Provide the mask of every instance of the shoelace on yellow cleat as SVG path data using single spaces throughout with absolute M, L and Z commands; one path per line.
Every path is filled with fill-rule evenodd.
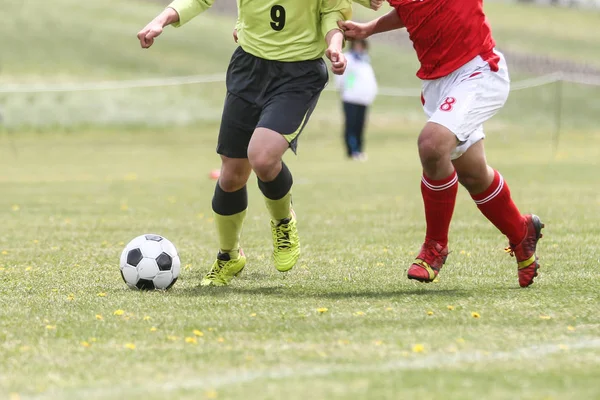
M 218 275 L 222 270 L 227 262 L 222 260 L 217 260 L 217 265 L 212 267 L 210 271 L 207 273 L 206 278 L 212 279 L 217 278 L 218 278 Z
M 283 224 L 275 227 L 275 234 L 277 246 L 280 249 L 287 249 L 291 247 L 291 241 L 289 235 L 290 229 L 289 224 Z

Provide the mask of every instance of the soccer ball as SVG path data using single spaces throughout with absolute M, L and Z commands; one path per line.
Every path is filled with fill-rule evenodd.
M 127 244 L 120 257 L 120 267 L 121 275 L 126 284 L 132 289 L 147 290 L 152 290 L 156 289 L 165 290 L 173 286 L 177 280 L 180 272 L 180 260 L 175 246 L 168 240 L 160 235 L 151 234 L 148 234 L 137 237 Z

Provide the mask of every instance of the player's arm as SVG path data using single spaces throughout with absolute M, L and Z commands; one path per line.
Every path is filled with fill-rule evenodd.
M 326 57 L 331 61 L 332 67 L 332 72 L 337 75 L 343 74 L 347 64 L 345 56 L 342 51 L 344 44 L 344 35 L 338 24 L 350 18 L 352 14 L 352 2 L 349 0 L 321 0 L 321 7 L 320 11 L 321 23 L 321 31 L 325 33 L 325 39 L 327 44 Z
M 376 19 L 366 23 L 359 23 L 352 21 L 343 21 L 339 23 L 340 28 L 344 30 L 346 38 L 353 39 L 365 39 L 372 35 L 393 30 L 404 28 L 406 24 L 401 20 L 395 8 L 386 14 Z
M 347 65 L 347 61 L 345 56 L 342 51 L 344 43 L 344 35 L 340 29 L 334 29 L 329 31 L 326 37 L 327 46 L 328 46 L 325 54 L 327 58 L 331 61 L 332 68 L 332 72 L 337 75 L 342 75 L 345 70 Z
M 154 39 L 160 35 L 166 26 L 171 25 L 178 27 L 186 23 L 199 14 L 211 7 L 215 0 L 174 0 L 166 9 L 149 23 L 139 32 L 137 36 L 140 41 L 142 48 L 149 48 L 154 43 Z

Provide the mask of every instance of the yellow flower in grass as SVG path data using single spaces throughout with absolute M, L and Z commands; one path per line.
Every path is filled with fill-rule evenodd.
M 98 340 L 94 337 L 92 337 L 88 340 L 93 343 L 97 341 Z
M 559 344 L 558 348 L 559 346 L 559 350 L 560 349 L 564 351 L 570 350 L 569 349 L 569 347 L 567 345 L 563 344 Z
M 38 244 L 39 242 L 40 241 L 36 239 L 32 241 L 34 244 Z
M 67 296 L 67 300 L 69 301 L 73 301 L 75 298 L 74 294 L 70 294 Z
M 107 294 L 104 292 L 100 292 L 96 294 L 98 295 L 96 296 L 101 297 L 106 297 Z
M 577 329 L 573 326 L 569 326 L 568 325 L 567 330 L 571 331 L 575 331 Z
M 31 266 L 27 266 L 25 269 L 25 271 L 30 271 L 34 268 Z
M 0 253 L 3 255 L 8 255 L 8 251 L 4 250 Z
M 56 325 L 47 325 L 44 327 L 48 330 L 56 330 Z
M 135 350 L 136 349 L 136 345 L 132 343 L 126 343 L 124 347 L 127 349 L 131 350 Z
M 361 311 L 358 311 L 353 314 L 356 316 L 364 316 L 365 314 L 365 313 Z
M 177 341 L 179 338 L 176 336 L 172 335 L 168 335 L 167 338 L 167 340 L 172 341 Z
M 156 332 L 157 330 L 157 328 L 153 326 L 153 327 L 150 328 L 151 333 L 152 332 Z
M 340 339 L 339 341 L 338 339 L 338 344 L 343 345 L 349 345 L 350 343 L 350 341 L 346 339 Z
M 471 312 L 471 315 L 472 317 L 478 319 L 476 318 L 480 318 L 480 314 L 476 312 Z
M 150 316 L 144 316 L 143 319 L 144 321 L 148 321 L 152 319 L 151 318 Z
M 460 344 L 464 344 L 465 342 L 466 341 L 462 338 L 458 338 L 457 337 L 456 342 Z
M 215 399 L 219 396 L 218 395 L 217 391 L 213 390 L 208 390 L 210 391 L 205 392 L 204 396 L 208 399 Z
M 226 342 L 224 341 L 226 340 L 222 337 L 219 337 L 217 340 L 217 342 L 222 343 Z
M 425 352 L 425 349 L 423 345 L 421 344 L 415 344 L 412 349 L 413 352 L 416 353 L 421 353 Z
M 451 311 L 452 311 L 456 308 L 455 307 L 451 305 L 447 305 L 447 309 Z
M 250 317 L 255 317 L 258 315 L 256 313 L 252 313 L 251 312 Z
M 15 204 L 16 205 L 12 205 L 11 210 L 15 212 L 19 211 L 20 210 L 20 206 Z
M 324 307 L 320 308 L 317 308 L 317 312 L 321 314 L 328 312 L 328 308 Z
M 427 315 L 430 316 L 434 315 L 434 312 L 430 310 L 431 311 L 427 311 Z
M 186 343 L 193 344 L 197 344 L 197 339 L 194 337 L 186 337 L 185 340 Z
M 204 333 L 202 331 L 195 329 L 194 331 L 193 329 L 193 333 L 196 337 L 200 337 L 204 336 Z
M 114 311 L 113 315 L 118 316 L 122 316 L 124 314 L 124 310 L 120 309 L 118 309 Z
M 374 342 L 375 346 L 381 346 L 383 343 L 383 341 L 379 340 L 377 340 Z
M 392 311 L 394 309 L 392 307 L 388 307 L 384 310 L 388 311 Z
M 103 316 L 99 314 L 96 314 L 95 317 L 96 320 L 103 320 Z
M 539 318 L 543 320 L 550 320 L 552 317 L 548 315 L 540 315 Z
M 87 348 L 91 347 L 91 344 L 90 343 L 86 341 L 83 341 L 79 344 L 84 347 Z
M 123 211 L 127 211 L 129 208 L 127 204 L 121 204 L 120 209 Z

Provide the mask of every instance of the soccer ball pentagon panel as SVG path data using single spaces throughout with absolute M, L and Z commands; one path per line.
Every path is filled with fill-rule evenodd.
M 147 290 L 152 290 L 156 289 L 165 290 L 173 286 L 179 277 L 180 269 L 180 260 L 175 246 L 168 240 L 160 235 L 152 234 L 146 234 L 137 237 L 127 244 L 120 257 L 120 267 L 121 275 L 126 284 L 132 289 Z

